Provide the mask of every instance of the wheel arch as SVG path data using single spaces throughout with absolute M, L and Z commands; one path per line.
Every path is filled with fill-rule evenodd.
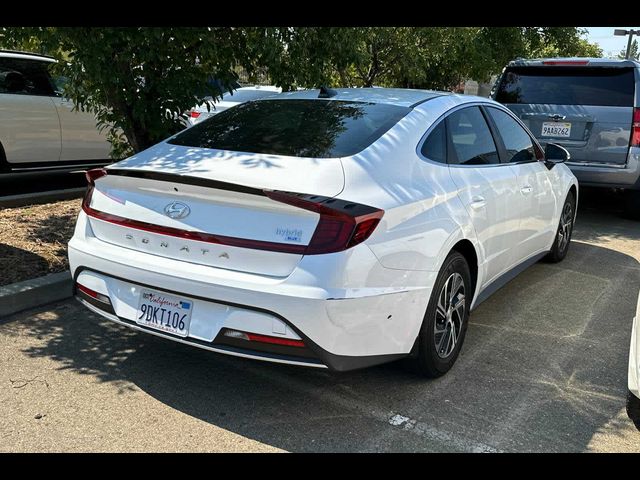
M 478 256 L 475 247 L 471 241 L 467 239 L 461 239 L 451 248 L 451 252 L 455 251 L 461 254 L 466 260 L 470 270 L 472 283 L 472 290 L 474 293 L 474 299 L 478 283 L 478 273 L 479 269 Z
M 0 141 L 0 172 L 7 172 L 11 170 L 10 166 L 7 160 L 5 150 L 3 146 L 2 141 Z

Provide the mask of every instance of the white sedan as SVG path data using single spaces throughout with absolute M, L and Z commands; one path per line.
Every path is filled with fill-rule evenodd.
M 221 100 L 217 102 L 211 101 L 205 102 L 192 109 L 189 113 L 188 118 L 188 123 L 192 125 L 196 124 L 212 116 L 232 107 L 248 101 L 256 100 L 280 93 L 283 90 L 279 87 L 271 86 L 253 86 L 249 87 L 242 87 L 230 92 L 225 92 Z
M 633 320 L 628 369 L 628 387 L 627 412 L 629 417 L 640 431 L 640 333 L 638 323 L 640 320 L 640 294 L 638 300 L 636 314 Z
M 463 344 L 471 310 L 526 267 L 544 257 L 556 263 L 567 255 L 576 212 L 579 183 L 564 163 L 568 151 L 550 143 L 544 151 L 524 125 L 508 109 L 489 99 L 431 91 L 377 88 L 373 89 L 325 89 L 285 93 L 231 108 L 117 164 L 88 172 L 89 187 L 68 252 L 77 298 L 91 310 L 122 325 L 215 352 L 255 359 L 344 371 L 408 357 L 418 371 L 429 376 L 442 375 L 452 367 Z

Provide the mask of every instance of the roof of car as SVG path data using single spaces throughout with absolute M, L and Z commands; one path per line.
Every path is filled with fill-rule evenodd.
M 557 57 L 553 58 L 525 59 L 520 58 L 509 62 L 508 66 L 576 66 L 599 67 L 640 67 L 640 62 L 634 60 L 606 58 L 572 57 Z
M 387 104 L 408 107 L 412 107 L 425 101 L 436 97 L 449 94 L 449 92 L 444 92 L 425 90 L 393 88 L 383 88 L 374 87 L 370 88 L 339 88 L 335 89 L 336 95 L 328 98 L 328 100 L 351 101 Z M 318 99 L 320 89 L 312 89 L 292 92 L 288 92 L 266 98 L 260 101 L 267 101 L 281 99 Z
M 54 62 L 56 61 L 53 57 L 41 54 L 34 53 L 30 52 L 17 51 L 13 50 L 4 50 L 0 49 L 0 57 L 11 58 L 34 59 L 34 58 L 40 60 L 50 62 Z

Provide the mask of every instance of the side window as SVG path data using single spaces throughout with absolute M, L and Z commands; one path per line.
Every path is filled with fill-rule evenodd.
M 451 163 L 465 165 L 483 165 L 500 163 L 497 149 L 490 130 L 482 113 L 478 107 L 469 107 L 452 113 L 447 119 L 448 133 L 452 148 L 449 158 Z
M 11 94 L 34 95 L 53 95 L 54 91 L 47 70 L 48 62 L 18 58 L 6 58 L 0 58 L 0 93 Z
M 487 110 L 495 123 L 507 151 L 507 157 L 506 162 L 510 163 L 515 162 L 527 162 L 536 160 L 536 154 L 533 142 L 528 133 L 508 114 L 498 109 L 489 107 Z
M 425 141 L 422 146 L 421 153 L 423 156 L 433 161 L 446 164 L 447 162 L 446 138 L 445 129 L 445 122 L 441 121 L 431 132 Z

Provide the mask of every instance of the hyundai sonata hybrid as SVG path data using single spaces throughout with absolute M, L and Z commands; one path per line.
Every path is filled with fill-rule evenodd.
M 89 186 L 68 251 L 77 299 L 91 310 L 121 325 L 216 352 L 255 359 L 345 371 L 403 358 L 424 376 L 439 376 L 450 370 L 463 344 L 471 310 L 523 269 L 544 257 L 555 263 L 563 259 L 568 251 L 578 200 L 578 181 L 564 164 L 569 152 L 551 143 L 543 150 L 529 130 L 507 108 L 489 99 L 433 91 L 373 88 L 335 90 L 325 88 L 281 94 L 243 104 L 227 110 L 119 163 L 87 172 Z

